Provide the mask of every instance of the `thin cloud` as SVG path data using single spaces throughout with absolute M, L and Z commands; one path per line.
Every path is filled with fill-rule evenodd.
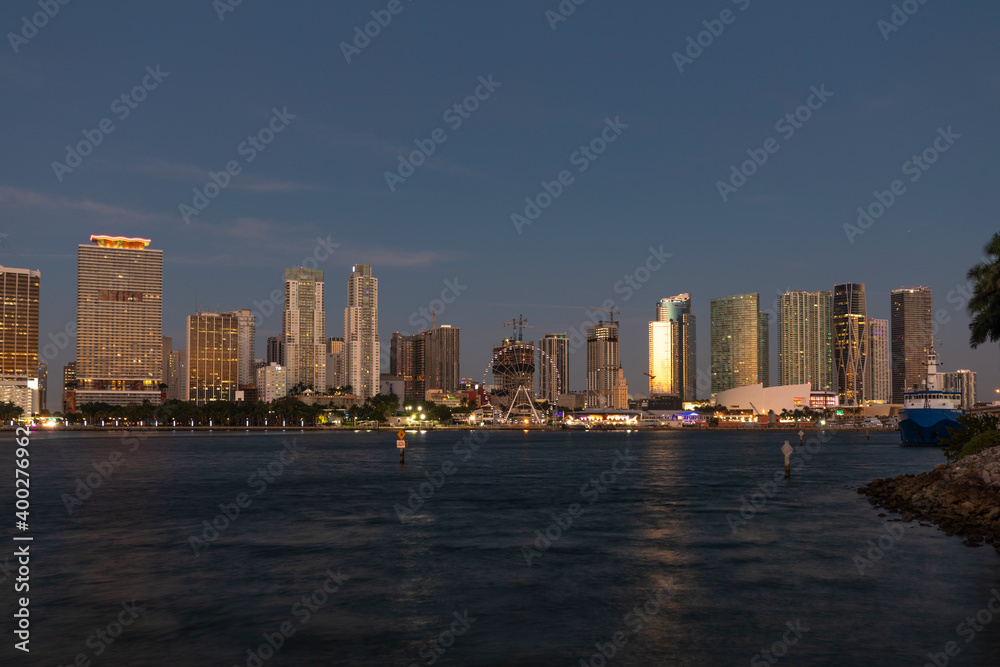
M 320 191 L 324 188 L 308 184 L 266 177 L 243 172 L 232 178 L 228 187 L 234 190 L 257 193 L 276 193 L 280 194 L 305 191 Z M 208 180 L 210 170 L 193 165 L 180 163 L 171 163 L 158 158 L 148 158 L 141 161 L 135 166 L 135 170 L 165 180 L 177 180 L 190 181 L 200 185 Z
M 148 212 L 86 199 L 78 200 L 55 196 L 30 190 L 0 185 L 0 205 L 7 206 L 25 211 L 32 211 L 70 215 L 76 215 L 81 211 L 118 223 L 150 224 L 173 220 L 172 216 Z

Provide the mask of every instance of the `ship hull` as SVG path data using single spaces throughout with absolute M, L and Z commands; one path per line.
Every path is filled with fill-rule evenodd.
M 963 428 L 956 419 L 964 413 L 960 410 L 924 408 L 925 409 L 904 409 L 899 412 L 899 429 L 902 445 L 940 445 L 942 440 L 948 437 L 948 429 L 959 429 Z

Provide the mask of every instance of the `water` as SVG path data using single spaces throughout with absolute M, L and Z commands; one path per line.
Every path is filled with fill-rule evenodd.
M 860 575 L 854 560 L 884 533 L 885 520 L 854 489 L 873 478 L 929 469 L 942 458 L 939 449 L 900 449 L 897 434 L 833 433 L 787 482 L 766 485 L 782 467 L 780 434 L 695 432 L 635 433 L 490 433 L 475 453 L 454 433 L 409 434 L 405 466 L 399 466 L 394 433 L 320 434 L 289 433 L 174 433 L 129 440 L 113 434 L 39 433 L 32 438 L 31 656 L 13 651 L 8 619 L 1 656 L 6 664 L 69 665 L 82 653 L 93 665 L 430 665 L 557 665 L 604 664 L 596 646 L 620 641 L 608 665 L 772 665 L 757 653 L 772 646 L 786 665 L 922 665 L 953 640 L 961 651 L 951 665 L 996 665 L 1000 654 L 1000 621 L 985 625 L 968 644 L 955 630 L 962 620 L 985 607 L 1000 582 L 1000 558 L 992 548 L 969 548 L 935 528 L 912 526 Z M 124 461 L 68 516 L 64 494 L 116 450 Z M 252 502 L 216 538 L 193 549 L 189 540 L 243 492 Z M 302 452 L 264 487 L 254 471 L 276 461 L 285 441 L 293 440 Z M 759 482 L 770 492 L 765 505 L 734 532 L 726 516 L 739 517 L 742 499 L 757 491 Z M 444 482 L 413 514 L 397 515 L 427 473 Z M 131 623 L 109 646 L 91 634 L 122 616 Z M 317 594 L 312 609 L 295 605 L 339 572 L 339 590 Z M 247 655 L 263 643 L 266 632 L 282 647 L 262 661 Z M 546 528 L 554 539 L 547 550 L 525 551 Z M 572 504 L 582 505 L 571 526 L 553 529 L 553 511 L 563 525 Z M 0 496 L 12 506 L 11 474 L 4 474 Z M 121 605 L 134 600 L 140 608 L 133 622 Z M 13 612 L 8 581 L 3 584 L 7 620 Z M 278 640 L 282 623 L 295 634 Z M 607 487 L 588 486 L 603 473 Z M 635 459 L 626 470 L 618 451 Z

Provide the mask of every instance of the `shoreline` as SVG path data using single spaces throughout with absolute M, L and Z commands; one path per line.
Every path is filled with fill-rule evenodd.
M 428 431 L 491 431 L 596 432 L 600 433 L 637 431 L 650 432 L 706 432 L 710 433 L 761 432 L 788 433 L 795 436 L 800 429 L 806 433 L 828 431 L 880 433 L 897 433 L 897 429 L 869 429 L 853 427 L 828 427 L 794 426 L 776 427 L 758 426 L 746 428 L 730 427 L 685 427 L 681 428 L 650 426 L 638 426 L 588 429 L 557 426 L 535 425 L 497 425 L 479 426 L 457 425 L 439 425 L 423 427 L 386 425 L 376 427 L 340 426 L 188 426 L 111 426 L 76 425 L 51 427 L 38 427 L 34 431 L 121 432 L 149 431 L 157 432 L 265 431 L 370 432 L 395 432 L 402 429 L 407 432 Z M 0 432 L 13 432 L 17 427 L 5 425 L 0 427 Z
M 957 535 L 965 538 L 964 544 L 973 548 L 992 544 L 1000 554 L 1000 446 L 964 458 L 950 465 L 938 464 L 932 471 L 874 480 L 856 490 L 859 494 L 866 495 L 872 506 L 899 515 L 904 523 L 919 520 L 929 521 L 950 536 Z

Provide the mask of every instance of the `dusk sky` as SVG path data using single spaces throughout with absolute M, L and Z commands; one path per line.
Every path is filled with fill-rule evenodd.
M 394 331 L 416 332 L 420 313 L 457 281 L 459 296 L 438 312 L 438 322 L 462 328 L 461 375 L 481 379 L 494 345 L 511 332 L 501 324 L 523 314 L 530 322 L 525 339 L 582 328 L 590 305 L 620 307 L 622 360 L 632 394 L 647 394 L 647 327 L 659 299 L 689 291 L 698 318 L 698 369 L 710 369 L 710 298 L 759 291 L 765 309 L 785 290 L 830 290 L 836 282 L 865 282 L 870 316 L 888 318 L 891 288 L 923 285 L 933 287 L 943 370 L 977 370 L 981 401 L 1000 387 L 997 345 L 969 349 L 964 277 L 997 227 L 1000 88 L 1000 4 L 987 1 L 904 3 L 892 31 L 893 3 L 850 0 L 823 3 L 747 0 L 677 3 L 586 1 L 558 22 L 558 0 L 533 2 L 401 0 L 393 16 L 389 1 L 320 3 L 245 1 L 220 15 L 223 0 L 174 0 L 168 3 L 70 2 L 28 38 L 10 38 L 39 7 L 35 0 L 11 0 L 0 11 L 6 42 L 0 61 L 6 122 L 0 173 L 0 264 L 42 270 L 40 349 L 75 319 L 76 246 L 95 234 L 147 237 L 164 253 L 163 332 L 182 348 L 184 319 L 198 306 L 205 311 L 253 307 L 282 286 L 283 269 L 326 254 L 318 240 L 339 245 L 325 261 L 327 336 L 342 336 L 348 276 L 354 263 L 370 263 L 379 282 L 382 347 Z M 529 225 L 512 222 L 565 169 L 568 185 Z M 417 142 L 435 149 L 411 175 L 386 182 Z M 57 406 L 62 366 L 76 355 L 72 344 L 49 363 L 50 408 Z M 182 216 L 211 177 L 230 182 L 196 215 Z M 723 195 L 718 185 L 751 155 L 767 161 Z M 86 133 L 101 142 L 71 170 L 58 167 Z M 638 289 L 624 288 L 626 275 L 643 279 L 652 250 L 672 255 Z M 877 198 L 895 201 L 865 229 L 847 229 Z M 357 49 L 355 27 L 373 21 L 372 11 L 392 20 Z M 280 333 L 280 314 L 258 321 L 257 356 L 263 358 L 265 338 Z M 583 349 L 571 361 L 570 389 L 585 388 Z M 280 130 L 261 151 L 242 143 L 269 125 Z M 593 159 L 577 151 L 603 134 L 613 140 Z M 777 321 L 771 320 L 771 378 L 777 382 Z M 707 29 L 723 31 L 699 51 L 687 41 Z M 120 100 L 145 81 L 141 102 Z M 906 164 L 929 149 L 934 164 Z M 781 119 L 810 102 L 794 125 Z M 471 113 L 452 110 L 470 96 Z M 218 177 L 232 161 L 236 175 Z

